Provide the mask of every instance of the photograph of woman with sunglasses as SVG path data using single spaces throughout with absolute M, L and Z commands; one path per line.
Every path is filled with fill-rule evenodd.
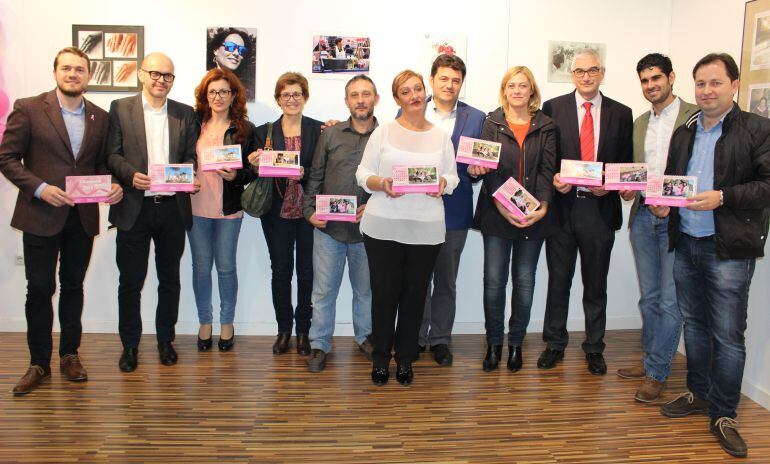
M 217 68 L 230 70 L 239 78 L 246 91 L 246 98 L 249 103 L 255 101 L 256 51 L 256 29 L 228 27 L 209 27 L 207 31 L 207 44 L 206 69 L 209 70 Z

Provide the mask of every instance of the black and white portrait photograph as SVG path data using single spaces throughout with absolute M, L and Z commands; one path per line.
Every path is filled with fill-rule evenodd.
M 246 89 L 246 98 L 249 103 L 255 101 L 256 77 L 256 60 L 257 28 L 233 27 L 208 27 L 207 33 L 206 70 L 223 68 L 234 72 Z

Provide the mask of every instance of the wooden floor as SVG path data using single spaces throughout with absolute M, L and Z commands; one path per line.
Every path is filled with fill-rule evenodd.
M 527 463 L 722 462 L 729 460 L 709 431 L 706 416 L 672 419 L 661 416 L 656 405 L 636 404 L 632 398 L 638 383 L 614 376 L 615 369 L 640 359 L 639 331 L 608 332 L 606 356 L 610 373 L 602 377 L 588 374 L 578 344 L 583 334 L 574 334 L 564 362 L 550 372 L 536 369 L 535 360 L 543 347 L 538 334 L 531 334 L 524 348 L 525 367 L 515 375 L 503 367 L 493 373 L 482 372 L 483 336 L 477 335 L 454 336 L 455 366 L 441 369 L 426 354 L 415 364 L 415 382 L 409 387 L 400 386 L 393 377 L 385 387 L 374 387 L 369 378 L 370 366 L 348 337 L 335 337 L 335 350 L 324 373 L 308 374 L 303 359 L 293 353 L 275 357 L 271 353 L 272 337 L 238 337 L 234 352 L 196 352 L 194 336 L 179 336 L 176 345 L 180 355 L 177 367 L 160 366 L 151 335 L 145 338 L 137 371 L 123 375 L 116 366 L 121 349 L 117 335 L 85 334 L 80 353 L 89 372 L 89 382 L 76 384 L 63 381 L 56 367 L 51 381 L 23 398 L 7 393 L 27 367 L 28 357 L 24 334 L 2 333 L 3 349 L 0 356 L 0 462 L 196 462 L 389 463 L 458 462 Z M 741 462 L 770 462 L 770 412 L 744 397 L 739 408 L 740 430 L 750 446 L 749 458 Z M 684 390 L 685 358 L 677 356 L 666 399 Z

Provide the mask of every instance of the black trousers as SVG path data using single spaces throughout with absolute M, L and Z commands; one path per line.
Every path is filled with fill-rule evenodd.
M 151 240 L 154 244 L 156 269 L 158 280 L 158 300 L 155 320 L 157 342 L 172 342 L 175 337 L 175 326 L 178 316 L 180 285 L 179 271 L 181 258 L 185 247 L 185 228 L 180 215 L 176 199 L 172 197 L 168 200 L 158 203 L 145 199 L 134 226 L 128 231 L 118 231 L 116 246 L 116 261 L 120 273 L 118 294 L 119 312 L 119 333 L 124 348 L 138 348 L 142 331 L 141 306 L 141 292 L 146 278 Z
M 60 289 L 59 300 L 59 319 L 61 332 L 60 336 L 59 355 L 76 354 L 80 345 L 82 332 L 81 319 L 83 304 L 83 282 L 89 263 L 92 250 L 93 237 L 87 235 L 82 226 L 76 206 L 71 208 L 64 227 L 60 233 L 48 238 L 27 233 L 23 233 L 23 247 L 27 288 L 25 311 L 27 326 L 27 338 L 32 364 L 49 367 L 52 354 L 53 298 L 56 288 L 55 276 L 58 260 Z
M 425 304 L 425 297 L 430 277 L 441 245 L 413 245 L 363 236 L 369 264 L 372 295 L 372 323 L 373 367 L 387 367 L 391 358 L 391 352 L 395 347 L 395 356 L 397 363 L 411 362 L 417 354 L 419 333 Z
M 313 227 L 305 218 L 285 219 L 280 217 L 280 203 L 275 201 L 273 206 L 267 214 L 261 217 L 261 224 L 266 240 L 270 257 L 272 274 L 271 285 L 273 303 L 279 333 L 291 333 L 296 321 L 296 334 L 308 334 L 311 326 L 312 308 L 313 266 L 312 262 L 313 246 Z M 295 312 L 292 302 L 292 280 L 296 263 L 297 289 L 297 303 Z
M 571 286 L 575 270 L 578 251 L 581 259 L 581 274 L 583 285 L 583 304 L 586 338 L 582 345 L 583 351 L 587 353 L 602 353 L 605 346 L 603 341 L 606 325 L 607 281 L 611 253 L 615 237 L 614 231 L 607 226 L 599 213 L 598 202 L 595 198 L 577 198 L 573 206 L 569 222 L 563 225 L 559 233 L 546 239 L 546 256 L 549 273 L 548 289 L 543 330 L 543 339 L 551 349 L 564 350 L 568 343 L 567 321 Z

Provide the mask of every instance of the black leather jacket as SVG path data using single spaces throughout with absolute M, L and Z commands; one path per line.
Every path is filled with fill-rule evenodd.
M 722 134 L 716 143 L 714 157 L 714 190 L 723 190 L 724 205 L 714 210 L 715 240 L 718 255 L 723 259 L 749 259 L 763 256 L 768 230 L 768 209 L 770 205 L 770 119 L 742 111 L 735 103 L 733 109 L 724 117 Z M 699 111 L 673 133 L 670 147 L 666 175 L 685 175 L 693 148 Z M 678 208 L 671 208 L 669 227 L 669 248 L 673 250 L 680 235 L 680 217 Z

